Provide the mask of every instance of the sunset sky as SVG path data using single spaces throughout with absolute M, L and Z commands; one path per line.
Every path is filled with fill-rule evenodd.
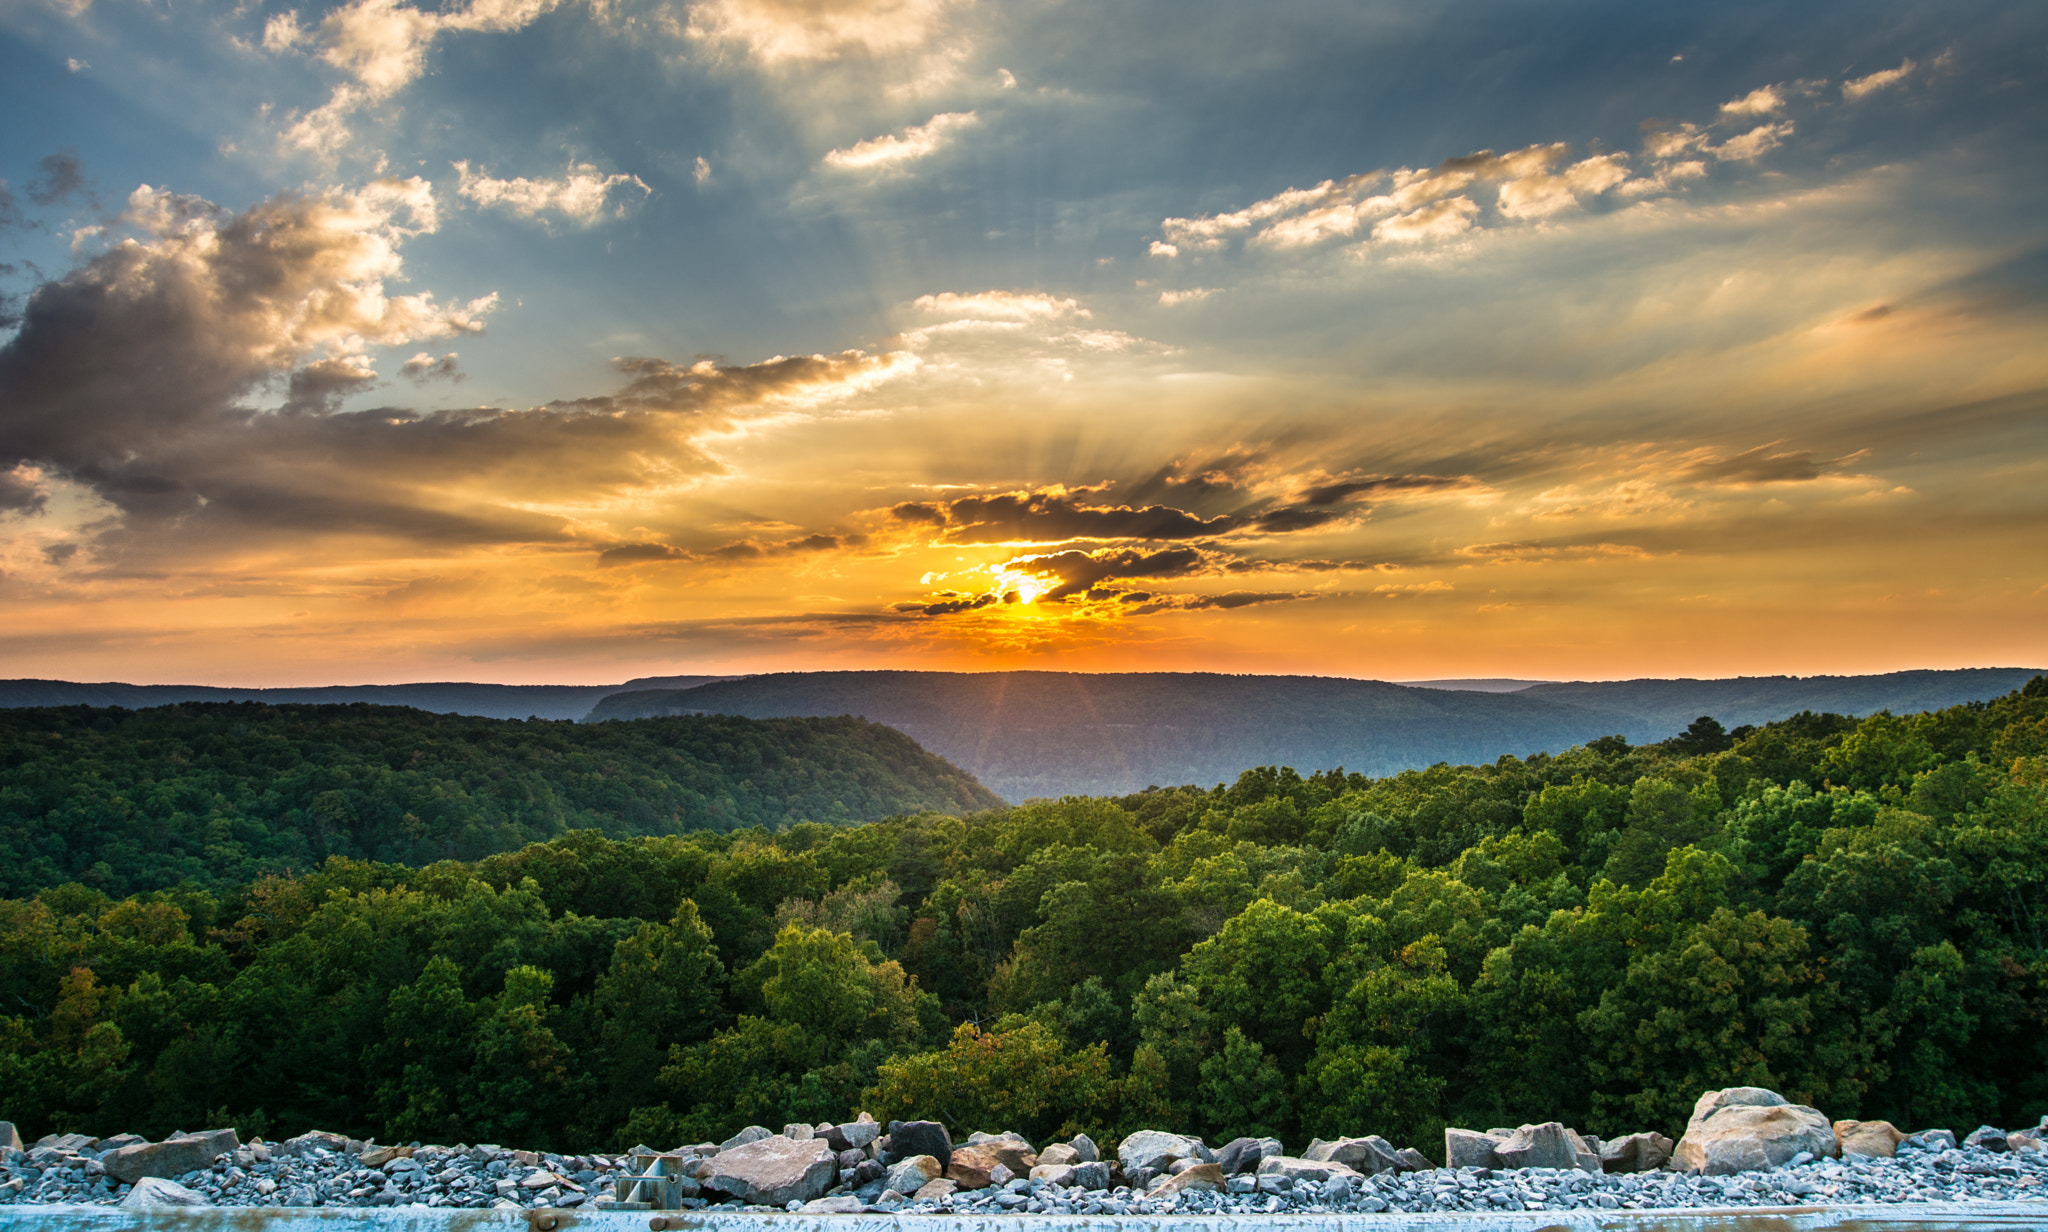
M 1383 678 L 1708 676 L 2048 663 L 2048 11 L 2020 3 L 1053 2 L 1049 0 L 347 0 L 0 0 L 0 676 L 260 685 L 449 679 L 593 684 L 649 674 L 869 667 L 1298 672 Z

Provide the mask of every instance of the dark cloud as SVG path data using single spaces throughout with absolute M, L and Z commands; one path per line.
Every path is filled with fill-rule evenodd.
M 1315 598 L 1313 594 L 1297 592 L 1259 592 L 1239 591 L 1215 595 L 1170 596 L 1160 598 L 1130 609 L 1135 614 L 1149 614 L 1168 611 L 1229 610 L 1250 606 Z
M 1007 603 L 1014 604 L 1020 600 L 1017 592 L 989 593 L 972 596 L 958 594 L 954 592 L 941 592 L 932 602 L 917 601 L 892 604 L 892 610 L 899 613 L 919 613 L 930 616 L 952 615 Z
M 23 514 L 39 514 L 44 511 L 47 501 L 47 492 L 31 473 L 24 473 L 24 468 L 16 468 L 0 473 L 0 511 Z
M 898 520 L 941 526 L 945 541 L 968 544 L 1020 541 L 1051 542 L 1081 539 L 1180 540 L 1210 537 L 1237 528 L 1242 521 L 1226 514 L 1206 519 L 1186 510 L 1158 504 L 1139 506 L 1088 503 L 1088 492 L 1057 487 L 1035 491 L 964 497 L 946 502 L 912 502 L 896 506 L 893 511 Z
M 636 543 L 610 548 L 599 554 L 598 563 L 600 567 L 610 567 L 691 559 L 690 554 L 666 544 L 656 543 Z
M 778 555 L 793 555 L 836 550 L 865 542 L 864 536 L 843 536 L 820 533 L 813 533 L 777 543 L 764 544 L 748 540 L 736 541 L 698 553 L 660 543 L 640 543 L 617 546 L 601 552 L 598 561 L 599 567 L 712 560 L 731 562 L 755 560 Z
M 1423 475 L 1382 475 L 1347 478 L 1308 489 L 1300 499 L 1303 504 L 1311 506 L 1328 506 L 1359 496 L 1451 490 L 1478 486 L 1470 476 Z
M 1336 521 L 1344 515 L 1334 511 L 1305 509 L 1296 507 L 1284 507 L 1265 512 L 1251 520 L 1259 529 L 1272 532 L 1288 532 L 1312 529 Z
M 1011 569 L 1045 579 L 1057 579 L 1057 584 L 1039 596 L 1041 602 L 1059 602 L 1090 591 L 1102 583 L 1125 579 L 1170 579 L 1196 576 L 1216 571 L 1217 556 L 1192 547 L 1176 547 L 1155 551 L 1128 549 L 1089 552 L 1067 551 L 1041 556 L 1020 558 L 1009 563 Z
M 1822 477 L 1832 463 L 1817 463 L 1808 450 L 1772 452 L 1774 445 L 1765 445 L 1725 458 L 1698 463 L 1682 472 L 1682 478 L 1704 484 L 1739 486 L 1767 483 L 1812 481 Z
M 449 352 L 437 358 L 422 352 L 405 361 L 400 368 L 401 375 L 419 384 L 425 384 L 433 380 L 442 379 L 458 382 L 465 380 L 467 375 L 460 369 L 458 352 Z
M 297 412 L 333 412 L 347 396 L 367 389 L 377 384 L 377 374 L 354 358 L 320 360 L 293 371 L 289 377 L 286 410 Z
M 395 253 L 406 239 L 432 223 L 432 198 L 424 182 L 389 180 L 353 193 L 285 194 L 235 215 L 196 198 L 138 189 L 123 218 L 133 236 L 34 289 L 16 335 L 0 348 L 0 472 L 28 464 L 96 491 L 127 516 L 123 534 L 173 523 L 216 537 L 233 520 L 251 535 L 278 530 L 365 532 L 437 542 L 557 541 L 563 521 L 516 507 L 538 498 L 603 496 L 723 468 L 691 443 L 695 434 L 785 396 L 812 397 L 888 376 L 894 357 L 865 355 L 779 357 L 757 366 L 635 357 L 616 361 L 626 381 L 612 393 L 525 410 L 489 407 L 421 412 L 400 408 L 337 412 L 340 400 L 373 384 L 375 372 L 355 348 L 399 345 L 481 330 L 491 297 L 456 306 L 384 288 L 402 273 Z M 250 406 L 282 387 L 284 407 L 266 413 Z M 448 372 L 453 355 L 429 365 Z
M 74 557 L 79 550 L 79 545 L 72 543 L 58 543 L 45 546 L 42 550 L 46 559 L 50 564 L 61 566 Z
M 64 151 L 47 156 L 39 161 L 40 175 L 29 183 L 28 195 L 35 204 L 46 206 L 62 203 L 83 192 L 85 181 L 81 163 L 75 153 Z

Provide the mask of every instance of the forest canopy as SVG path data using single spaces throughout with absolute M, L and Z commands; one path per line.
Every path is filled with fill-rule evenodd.
M 374 847 L 235 884 L 196 880 L 125 896 L 76 882 L 0 902 L 0 1092 L 23 1131 L 159 1132 L 208 1122 L 273 1137 L 316 1127 L 383 1138 L 585 1149 L 717 1139 L 747 1124 L 928 1115 L 955 1128 L 1111 1136 L 1141 1126 L 1227 1137 L 1377 1133 L 1435 1155 L 1442 1128 L 1560 1119 L 1600 1134 L 1679 1129 L 1699 1092 L 1728 1085 L 1763 1085 L 1839 1118 L 1889 1119 L 1908 1129 L 2030 1121 L 2048 1108 L 2048 677 L 2000 699 L 1917 715 L 1801 716 L 1731 732 L 1707 717 L 1656 746 L 1607 737 L 1558 755 L 1369 776 L 1260 767 L 1225 785 L 1029 803 L 954 816 L 920 810 L 860 825 L 796 824 L 635 835 L 593 795 L 571 830 L 514 849 L 412 865 L 432 849 Z
M 852 823 L 923 810 L 958 813 L 998 806 L 1000 798 L 892 728 L 852 718 L 677 717 L 595 725 L 543 720 L 502 720 L 361 704 L 321 706 L 197 702 L 145 709 L 65 707 L 0 710 L 0 894 L 21 894 L 73 881 L 116 895 L 183 885 L 221 889 L 267 875 L 315 869 L 330 856 L 416 866 L 443 858 L 469 860 L 586 828 L 617 838 L 815 822 Z

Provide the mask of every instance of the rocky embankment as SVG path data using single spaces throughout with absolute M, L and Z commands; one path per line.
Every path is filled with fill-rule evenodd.
M 1679 1142 L 1646 1131 L 1605 1142 L 1555 1122 L 1483 1131 L 1446 1130 L 1445 1167 L 1377 1136 L 1317 1140 L 1293 1156 L 1274 1138 L 1241 1138 L 1219 1148 L 1176 1134 L 1146 1130 L 1127 1136 L 1107 1158 L 1086 1136 L 1037 1148 L 1017 1134 L 975 1133 L 959 1144 L 936 1122 L 852 1123 L 750 1128 L 721 1144 L 567 1157 L 495 1146 L 382 1146 L 315 1131 L 281 1143 L 239 1142 L 231 1129 L 176 1135 L 154 1144 L 135 1137 L 51 1136 L 23 1150 L 10 1125 L 0 1121 L 0 1204 L 97 1203 L 139 1208 L 222 1206 L 800 1210 L 814 1212 L 1151 1214 L 1711 1208 L 1928 1202 L 2041 1201 L 2048 1218 L 2048 1122 L 2012 1133 L 1985 1126 L 1958 1142 L 1949 1129 L 1903 1133 L 1886 1122 L 1836 1122 L 1760 1088 L 1735 1088 L 1702 1095 Z

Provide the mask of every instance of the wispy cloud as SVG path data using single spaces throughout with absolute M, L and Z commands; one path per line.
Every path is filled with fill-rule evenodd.
M 623 217 L 635 201 L 629 190 L 637 189 L 642 200 L 653 191 L 638 176 L 622 173 L 606 175 L 589 164 L 572 164 L 562 177 L 498 179 L 481 172 L 473 172 L 467 160 L 453 163 L 459 177 L 458 194 L 484 208 L 500 208 L 522 217 L 533 218 L 552 213 L 587 227 L 606 217 Z
M 924 124 L 907 128 L 901 136 L 887 135 L 861 141 L 848 148 L 831 150 L 823 158 L 827 165 L 843 169 L 860 170 L 889 167 L 917 160 L 933 153 L 949 140 L 952 133 L 976 123 L 977 115 L 973 111 L 938 114 Z
M 1916 69 L 1916 62 L 1908 57 L 1898 67 L 1875 72 L 1865 76 L 1843 82 L 1842 92 L 1846 101 L 1858 101 L 1873 93 L 1900 83 Z

